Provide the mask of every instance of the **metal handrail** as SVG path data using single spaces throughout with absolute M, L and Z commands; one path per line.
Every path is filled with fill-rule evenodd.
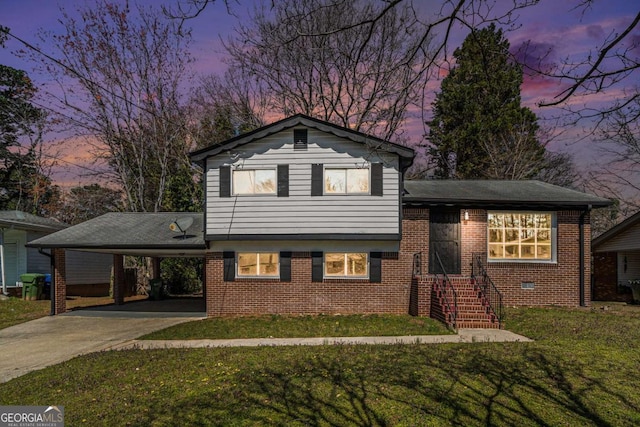
M 504 312 L 503 299 L 502 295 L 489 276 L 484 266 L 483 261 L 487 253 L 474 253 L 472 256 L 472 269 L 471 276 L 480 286 L 483 297 L 488 304 L 490 309 L 498 319 L 498 323 L 502 324 L 504 317 Z
M 437 251 L 434 251 L 434 255 L 438 262 L 443 276 L 442 282 L 440 282 L 439 275 L 434 273 L 437 290 L 440 290 L 443 296 L 445 305 L 446 305 L 448 312 L 452 314 L 452 325 L 454 329 L 457 329 L 457 313 L 458 315 L 457 293 L 450 280 L 445 270 L 440 257 Z M 453 299 L 453 308 L 449 300 L 449 292 L 451 292 Z

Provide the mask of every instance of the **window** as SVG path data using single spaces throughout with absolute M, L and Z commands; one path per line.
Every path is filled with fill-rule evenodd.
M 276 194 L 276 169 L 257 169 L 255 170 L 233 170 L 233 195 L 239 195 L 270 194 Z
M 324 262 L 324 273 L 325 277 L 343 277 L 364 278 L 368 277 L 368 253 L 325 253 Z
M 237 258 L 237 277 L 279 277 L 280 273 L 279 268 L 279 252 L 259 252 L 257 253 L 252 252 L 248 253 L 238 253 Z
M 360 169 L 350 168 L 327 168 L 324 172 L 324 190 L 325 194 L 349 194 L 360 193 L 369 194 L 369 168 Z
M 521 213 L 505 212 L 488 212 L 488 260 L 522 260 L 553 261 L 554 213 L 537 213 L 525 212 Z

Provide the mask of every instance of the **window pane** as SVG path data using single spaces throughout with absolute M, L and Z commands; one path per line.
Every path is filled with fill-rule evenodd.
M 504 258 L 504 249 L 503 245 L 499 244 L 490 244 L 489 247 L 489 257 L 492 258 Z
M 347 254 L 347 275 L 352 276 L 367 276 L 367 253 L 353 253 L 351 254 Z
M 537 233 L 537 242 L 540 243 L 549 243 L 551 242 L 550 231 L 548 230 L 539 230 Z
M 511 229 L 509 230 L 505 230 L 505 233 L 506 237 L 505 242 L 510 243 L 518 242 L 519 240 L 519 235 L 518 230 Z
M 531 259 L 535 258 L 536 253 L 535 252 L 535 246 L 533 245 L 522 245 L 521 248 L 521 257 L 527 259 Z
M 341 276 L 345 275 L 345 254 L 341 253 L 326 253 L 325 256 L 325 275 L 330 276 Z
M 505 258 L 518 258 L 519 256 L 519 246 L 517 245 L 505 245 L 505 255 L 504 253 Z
M 537 227 L 540 228 L 546 228 L 550 229 L 551 227 L 551 214 L 538 214 L 537 217 Z
M 548 245 L 538 245 L 537 250 L 537 258 L 540 259 L 546 259 L 550 260 L 551 258 L 551 246 L 550 244 Z
M 325 183 L 325 193 L 345 193 L 346 189 L 346 174 L 344 169 L 327 169 L 324 171 Z
M 257 275 L 257 254 L 253 253 L 238 253 L 238 274 L 241 275 L 253 276 Z
M 255 194 L 274 194 L 276 191 L 276 174 L 275 170 L 255 170 Z
M 488 213 L 488 221 L 489 227 L 494 228 L 499 228 L 503 227 L 504 223 L 504 219 L 502 214 L 494 214 L 490 213 L 489 215 Z
M 252 171 L 248 170 L 233 170 L 233 190 L 234 194 L 253 194 L 253 190 L 254 186 L 253 177 Z
M 504 240 L 504 231 L 499 229 L 490 229 L 489 232 L 489 242 L 493 243 L 497 243 L 505 241 Z
M 271 276 L 279 276 L 279 253 L 259 253 L 260 275 Z
M 347 169 L 347 193 L 369 193 L 369 169 Z

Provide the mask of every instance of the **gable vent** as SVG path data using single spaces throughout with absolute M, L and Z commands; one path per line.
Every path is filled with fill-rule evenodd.
M 294 129 L 294 150 L 305 150 L 307 149 L 308 139 L 308 134 L 307 129 Z

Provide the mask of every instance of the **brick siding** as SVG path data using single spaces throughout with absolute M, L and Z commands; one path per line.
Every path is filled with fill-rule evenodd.
M 402 235 L 399 252 L 382 253 L 382 283 L 370 283 L 366 280 L 341 280 L 333 279 L 316 282 L 311 281 L 312 260 L 309 252 L 293 252 L 291 262 L 291 282 L 262 279 L 240 279 L 230 282 L 223 281 L 224 261 L 222 252 L 207 252 L 205 265 L 207 315 L 212 316 L 271 314 L 297 314 L 410 313 L 415 315 L 430 316 L 431 289 L 427 289 L 426 281 L 414 280 L 412 276 L 413 257 L 415 253 L 422 253 L 422 272 L 425 277 L 428 270 L 429 234 L 429 209 L 405 208 L 403 212 Z M 503 294 L 505 305 L 548 305 L 579 306 L 579 263 L 578 259 L 580 211 L 558 211 L 557 216 L 557 263 L 488 263 L 488 273 Z M 462 264 L 461 277 L 470 276 L 472 253 L 487 251 L 487 211 L 481 209 L 469 210 L 469 221 L 461 214 Z M 585 303 L 590 301 L 589 279 L 590 275 L 590 236 L 589 215 L 585 219 L 585 276 Z M 535 289 L 521 289 L 521 282 L 535 282 Z

